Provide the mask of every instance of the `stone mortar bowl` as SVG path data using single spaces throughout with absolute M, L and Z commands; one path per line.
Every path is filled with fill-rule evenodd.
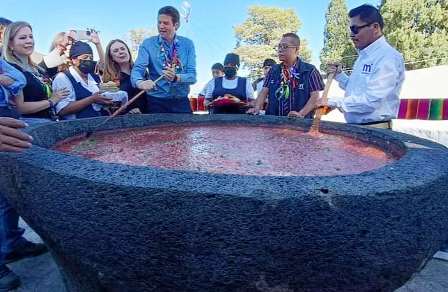
M 334 123 L 321 122 L 322 131 L 354 138 L 373 144 L 400 158 L 384 167 L 354 175 L 300 177 L 250 176 L 204 173 L 104 163 L 50 150 L 57 141 L 91 130 L 102 118 L 53 123 L 31 127 L 27 130 L 34 138 L 34 146 L 22 154 L 0 153 L 0 183 L 2 190 L 24 219 L 44 239 L 61 271 L 68 291 L 88 292 L 93 291 L 392 291 L 405 283 L 416 271 L 420 270 L 448 236 L 448 151 L 441 145 L 399 133 Z M 103 129 L 135 128 L 169 123 L 174 125 L 224 123 L 285 125 L 307 130 L 310 125 L 309 121 L 272 117 L 257 117 L 242 115 L 167 115 L 133 115 L 116 118 L 106 124 Z

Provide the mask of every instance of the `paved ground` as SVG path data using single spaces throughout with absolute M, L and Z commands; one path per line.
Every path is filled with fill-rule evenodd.
M 21 277 L 22 285 L 16 292 L 65 292 L 65 290 L 57 267 L 49 253 L 38 257 L 23 260 L 19 262 L 10 265 L 11 269 Z M 431 259 L 421 272 L 415 274 L 411 280 L 395 292 L 448 292 L 448 260 Z M 21 224 L 26 230 L 25 236 L 29 239 L 36 242 L 41 240 L 23 221 Z
M 20 276 L 22 283 L 21 287 L 13 291 L 22 292 L 65 292 L 64 286 L 58 269 L 50 254 L 48 253 L 37 257 L 25 259 L 21 261 L 8 265 L 16 274 Z M 38 235 L 27 226 L 25 222 L 20 221 L 19 225 L 25 229 L 25 237 L 30 240 L 36 242 L 42 242 Z

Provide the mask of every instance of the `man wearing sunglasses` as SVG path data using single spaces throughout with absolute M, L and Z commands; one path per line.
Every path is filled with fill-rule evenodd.
M 334 73 L 341 88 L 345 90 L 345 97 L 341 98 L 329 97 L 327 105 L 320 99 L 317 105 L 322 106 L 326 105 L 332 108 L 337 108 L 343 112 L 347 123 L 365 125 L 380 128 L 391 128 L 391 119 L 396 118 L 399 106 L 399 95 L 404 78 L 404 63 L 402 55 L 388 43 L 383 35 L 383 19 L 377 8 L 366 4 L 353 9 L 349 12 L 350 22 L 350 36 L 359 53 L 358 57 L 354 65 L 352 74 L 348 77 L 341 69 L 340 64 L 329 64 L 327 73 Z

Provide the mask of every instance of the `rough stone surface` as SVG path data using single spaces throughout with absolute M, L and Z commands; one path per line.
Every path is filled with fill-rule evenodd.
M 31 291 L 36 292 L 66 292 L 58 269 L 53 259 L 49 253 L 41 256 L 20 261 L 9 266 L 22 278 L 22 284 L 18 289 L 13 291 L 20 292 L 27 292 Z M 395 292 L 444 292 L 448 291 L 448 261 L 443 261 L 436 259 L 431 259 L 424 268 L 424 269 L 414 274 L 410 280 L 400 288 Z M 35 242 L 40 241 L 39 236 L 25 223 L 22 220 L 20 226 L 25 229 L 25 237 Z M 274 292 L 285 292 L 288 290 L 269 290 L 260 287 L 259 291 Z
M 25 219 L 50 247 L 65 277 L 68 291 L 256 291 L 270 287 L 307 291 L 392 291 L 406 282 L 435 252 L 448 234 L 448 156 L 445 148 L 437 144 L 401 134 L 331 123 L 321 123 L 324 130 L 358 138 L 377 145 L 396 155 L 404 154 L 398 161 L 379 169 L 355 175 L 328 177 L 261 177 L 209 174 L 102 163 L 47 150 L 58 140 L 87 131 L 99 122 L 96 118 L 33 127 L 29 130 L 35 139 L 36 146 L 22 154 L 0 154 L 0 185 L 5 186 L 5 193 Z M 163 123 L 257 123 L 286 124 L 298 127 L 308 127 L 307 122 L 270 117 L 165 115 L 126 116 L 111 121 L 106 127 L 110 129 L 142 126 Z

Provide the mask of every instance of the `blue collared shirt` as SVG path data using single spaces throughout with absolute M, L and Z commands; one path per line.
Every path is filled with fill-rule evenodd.
M 154 36 L 144 40 L 139 49 L 138 56 L 131 73 L 131 83 L 136 88 L 138 83 L 148 79 L 155 80 L 161 75 L 164 68 L 166 51 L 171 52 L 174 46 L 176 47 L 177 55 L 180 61 L 180 66 L 175 72 L 180 78 L 180 82 L 170 82 L 165 79 L 160 80 L 155 88 L 148 92 L 149 95 L 160 98 L 183 98 L 188 96 L 190 90 L 190 86 L 196 82 L 196 60 L 195 49 L 193 43 L 190 39 L 180 36 L 175 36 L 172 44 L 169 44 L 159 36 Z M 146 70 L 149 70 L 149 77 L 147 78 Z
M 18 70 L 14 67 L 8 63 L 2 58 L 0 58 L 0 74 L 5 75 L 14 80 L 12 84 L 8 86 L 1 86 L 0 95 L 0 106 L 4 107 L 8 105 L 9 100 L 9 96 L 15 96 L 19 93 L 20 89 L 21 91 L 26 84 L 26 79 L 24 75 Z

